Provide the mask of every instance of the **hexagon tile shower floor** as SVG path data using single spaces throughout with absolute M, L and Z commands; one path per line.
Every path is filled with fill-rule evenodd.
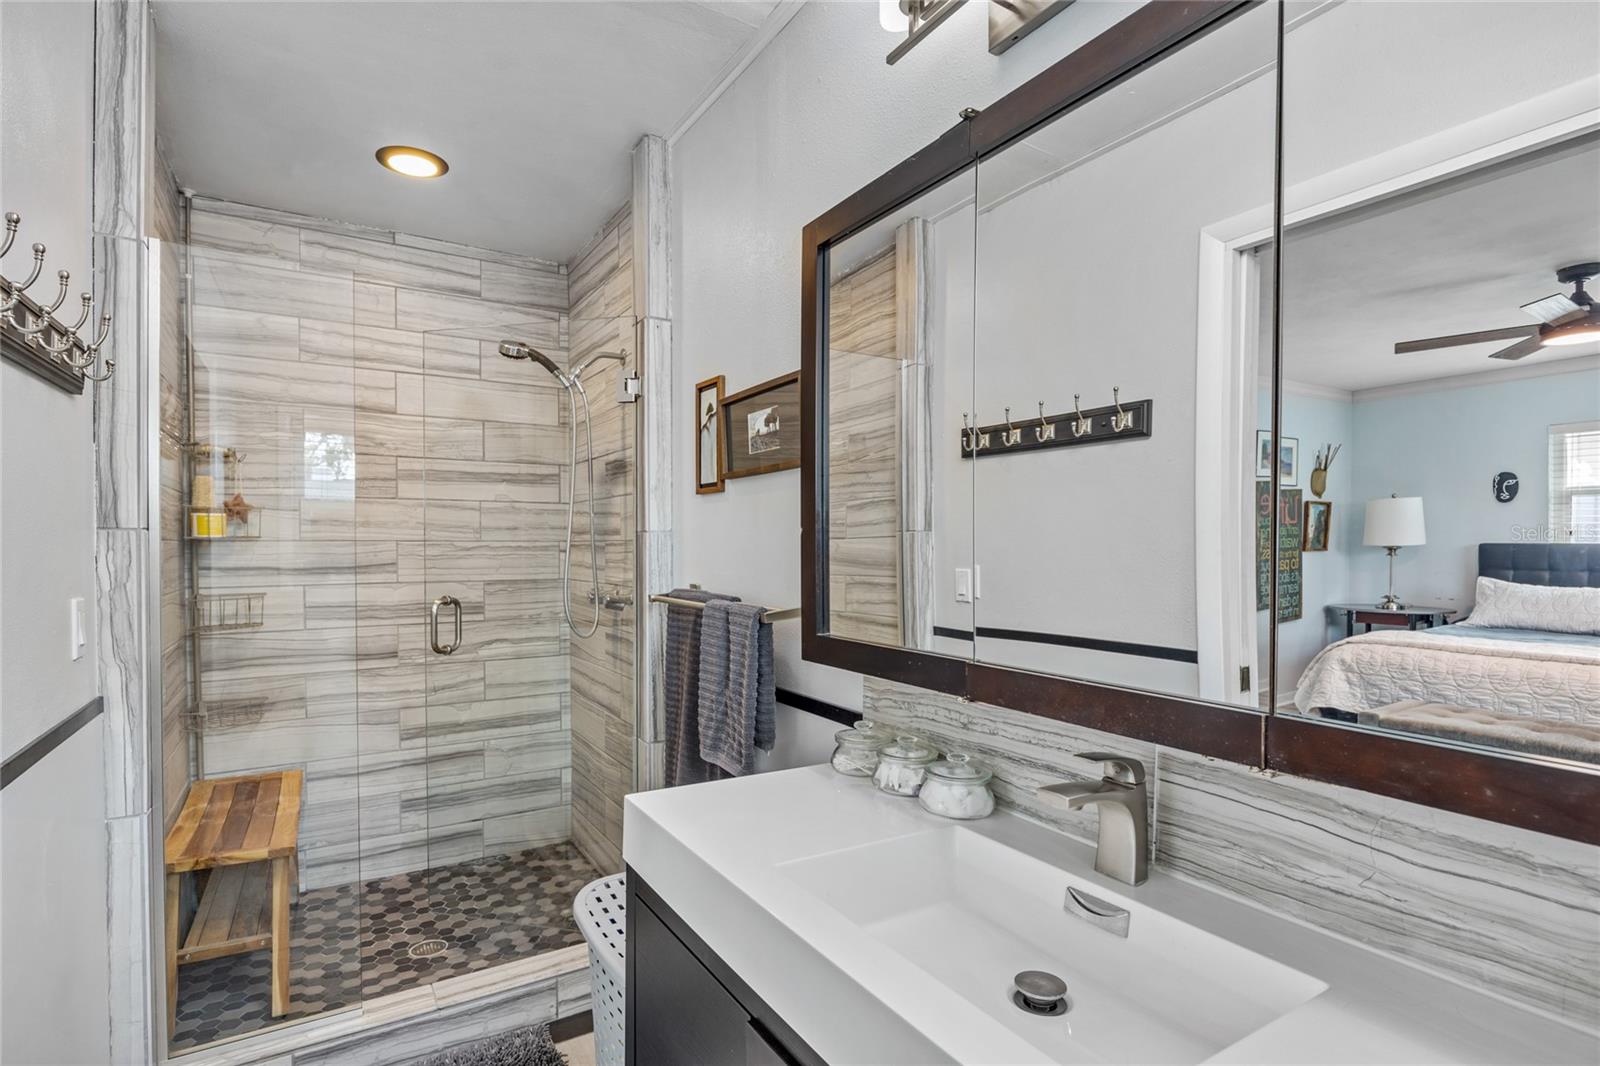
M 186 1049 L 448 977 L 476 971 L 583 941 L 570 913 L 573 898 L 583 886 L 600 875 L 572 844 L 563 843 L 514 854 L 301 893 L 294 911 L 290 1014 L 277 1020 L 270 1015 L 269 954 L 265 950 L 182 966 L 173 1050 Z

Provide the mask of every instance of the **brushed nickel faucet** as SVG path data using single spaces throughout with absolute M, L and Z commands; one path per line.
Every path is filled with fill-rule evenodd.
M 1043 803 L 1068 809 L 1079 809 L 1092 805 L 1099 807 L 1099 817 L 1095 871 L 1131 885 L 1143 884 L 1148 878 L 1148 806 L 1144 767 L 1139 760 L 1109 753 L 1085 752 L 1076 757 L 1102 764 L 1102 779 L 1096 783 L 1064 782 L 1040 787 L 1035 794 Z

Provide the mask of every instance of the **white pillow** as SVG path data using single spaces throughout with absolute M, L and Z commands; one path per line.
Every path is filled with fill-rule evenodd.
M 1539 630 L 1553 632 L 1600 635 L 1600 588 L 1528 585 L 1479 576 L 1477 580 L 1475 604 L 1469 617 L 1460 624 L 1467 626 Z

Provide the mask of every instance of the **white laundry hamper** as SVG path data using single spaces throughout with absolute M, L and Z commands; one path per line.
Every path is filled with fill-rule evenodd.
M 589 883 L 576 896 L 573 908 L 574 917 L 588 945 L 591 980 L 591 1004 L 594 1032 L 595 1060 L 598 1066 L 625 1066 L 625 984 L 626 874 L 615 874 Z

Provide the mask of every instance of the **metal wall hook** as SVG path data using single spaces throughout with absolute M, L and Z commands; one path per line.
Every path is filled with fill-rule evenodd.
M 75 360 L 69 353 L 65 357 L 65 361 L 78 370 L 86 372 L 97 360 L 99 351 L 109 335 L 112 315 L 108 312 L 101 315 L 99 335 L 94 342 L 86 344 L 84 361 Z M 76 329 L 69 335 L 76 340 Z
M 1072 430 L 1074 438 L 1080 438 L 1088 434 L 1091 430 L 1091 421 L 1083 416 L 1080 406 L 1080 394 L 1074 393 L 1074 411 L 1075 419 L 1072 425 Z
M 65 330 L 60 344 L 52 344 L 47 341 L 44 346 L 52 355 L 59 356 L 71 350 L 78 340 L 78 332 L 88 320 L 92 310 L 93 299 L 90 293 L 82 293 L 81 298 L 81 313 L 77 321 L 70 327 Z M 68 358 L 68 362 L 76 367 L 76 363 Z
M 114 360 L 107 358 L 104 362 L 105 369 L 103 373 L 98 375 L 92 373 L 89 369 L 85 368 L 84 373 L 85 378 L 96 383 L 100 383 L 106 381 L 113 375 L 115 366 Z
M 59 283 L 59 290 L 56 299 L 48 306 L 43 308 L 43 312 L 47 316 L 53 315 L 63 304 L 67 296 L 71 276 L 68 270 L 62 269 L 57 272 Z
M 44 259 L 46 254 L 46 245 L 37 242 L 32 245 L 33 259 L 33 265 L 31 271 L 26 280 L 13 286 L 13 294 L 19 294 L 26 291 L 38 278 L 42 272 Z
M 1116 410 L 1111 420 L 1112 431 L 1119 433 L 1132 428 L 1132 412 L 1124 410 L 1120 404 L 1119 388 L 1114 386 L 1114 405 Z
M 77 321 L 69 328 L 68 332 L 74 335 L 86 324 L 92 311 L 93 296 L 86 292 L 80 295 L 81 305 L 81 312 Z
M 970 451 L 974 449 L 973 431 L 970 425 L 968 412 L 963 412 L 962 417 L 963 422 L 961 439 L 963 448 Z
M 1009 447 L 1021 442 L 1021 430 L 1012 424 L 1010 410 L 1007 406 L 1005 412 L 1006 430 L 1002 437 L 1003 445 Z
M 1055 439 L 1055 425 L 1047 420 L 1044 414 L 1043 401 L 1038 401 L 1039 425 L 1034 428 L 1035 441 L 1042 442 Z
M 88 345 L 88 350 L 93 353 L 97 353 L 103 345 L 109 336 L 112 320 L 111 312 L 106 312 L 101 315 L 99 333 L 96 339 Z
M 15 212 L 7 212 L 4 217 L 5 222 L 3 243 L 0 243 L 0 258 L 8 253 L 14 241 L 21 222 L 21 216 Z
M 60 285 L 56 299 L 49 306 L 41 308 L 35 325 L 29 326 L 26 321 L 29 316 L 24 312 L 23 322 L 18 322 L 9 309 L 3 312 L 7 323 L 18 332 L 25 336 L 35 336 L 52 327 L 51 317 L 65 300 L 70 280 L 70 273 L 64 269 L 57 273 Z

